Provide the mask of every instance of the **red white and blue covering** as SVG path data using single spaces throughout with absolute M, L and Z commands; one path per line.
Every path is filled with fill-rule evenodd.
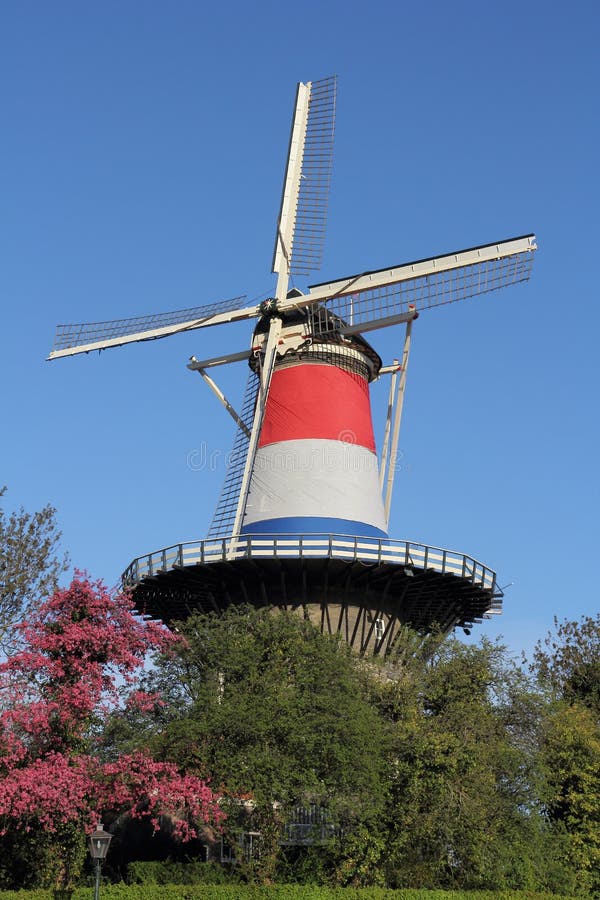
M 296 359 L 279 365 L 273 373 L 253 470 L 242 530 L 246 534 L 316 533 L 387 537 L 386 522 L 380 489 L 367 378 L 340 366 L 319 360 Z

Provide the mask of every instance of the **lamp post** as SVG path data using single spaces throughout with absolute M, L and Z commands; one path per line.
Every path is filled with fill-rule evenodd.
M 106 857 L 110 843 L 112 839 L 112 835 L 103 830 L 102 823 L 98 822 L 96 829 L 88 838 L 88 845 L 90 854 L 95 866 L 95 877 L 94 900 L 99 900 L 100 871 L 102 862 Z

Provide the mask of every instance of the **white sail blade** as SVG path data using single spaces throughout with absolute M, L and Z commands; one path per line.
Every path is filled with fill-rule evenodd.
M 286 295 L 290 274 L 306 274 L 320 267 L 325 230 L 333 153 L 336 93 L 336 76 L 318 81 L 298 84 L 279 218 L 274 250 L 272 271 L 279 275 L 276 297 L 282 300 Z
M 535 235 L 528 235 L 386 269 L 365 273 L 328 283 L 310 286 L 307 298 L 303 297 L 298 305 L 309 305 L 305 300 L 315 302 L 311 313 L 313 332 L 329 331 L 333 328 L 346 334 L 367 331 L 405 321 L 421 310 L 461 300 L 528 280 L 536 247 Z
M 534 234 L 441 256 L 367 273 L 309 287 L 309 294 L 283 300 L 279 305 L 280 312 L 295 308 L 310 307 L 313 331 L 321 332 L 331 330 L 333 324 L 344 333 L 367 331 L 409 320 L 417 311 L 463 299 L 527 280 L 530 274 L 536 244 Z M 153 340 L 177 333 L 257 317 L 262 313 L 258 305 L 243 306 L 244 296 L 209 305 L 166 313 L 102 322 L 59 326 L 49 360 L 142 341 Z
M 246 298 L 242 296 L 225 301 L 194 308 L 103 322 L 87 323 L 58 326 L 52 350 L 48 357 L 49 360 L 119 346 L 130 343 L 157 339 L 181 332 L 239 320 L 251 318 L 257 315 L 258 309 L 256 305 L 246 307 L 242 305 Z

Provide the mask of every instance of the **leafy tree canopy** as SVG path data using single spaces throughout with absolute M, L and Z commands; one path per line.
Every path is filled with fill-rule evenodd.
M 255 815 L 252 827 L 270 836 L 271 873 L 337 884 L 477 888 L 571 889 L 573 882 L 561 831 L 553 829 L 540 799 L 548 788 L 538 754 L 545 711 L 544 700 L 524 674 L 510 661 L 504 648 L 487 642 L 475 647 L 435 636 L 424 641 L 408 630 L 400 635 L 396 655 L 382 664 L 355 658 L 345 645 L 318 634 L 310 624 L 297 617 L 263 609 L 231 608 L 223 617 L 198 615 L 180 627 L 186 639 L 175 655 L 164 659 L 153 676 L 152 688 L 160 692 L 166 704 L 151 721 L 130 716 L 128 733 L 122 718 L 114 723 L 110 741 L 143 741 L 162 759 L 180 761 L 191 771 L 210 772 L 216 784 L 235 794 L 252 797 L 265 811 L 275 799 L 288 811 L 297 802 L 327 806 L 342 829 L 336 840 L 324 847 L 279 850 L 272 819 Z
M 546 721 L 540 761 L 547 773 L 548 787 L 546 798 L 548 814 L 556 829 L 565 833 L 565 857 L 578 875 L 578 884 L 581 892 L 595 891 L 594 896 L 600 896 L 600 728 L 594 714 L 585 705 L 561 703 L 555 708 Z
M 580 702 L 595 712 L 596 716 L 600 717 L 600 612 L 595 617 L 585 616 L 579 620 L 558 622 L 556 617 L 554 623 L 554 633 L 549 633 L 543 642 L 538 642 L 534 651 L 533 668 L 539 677 L 550 685 L 558 695 L 568 702 Z
M 67 568 L 68 558 L 59 551 L 61 533 L 57 526 L 55 509 L 49 505 L 34 513 L 28 513 L 22 507 L 17 511 L 7 513 L 1 504 L 6 491 L 5 487 L 0 489 L 0 649 L 6 650 L 12 645 L 15 624 L 21 621 L 46 597 L 55 589 L 60 576 Z
M 522 673 L 511 662 L 502 646 L 483 641 L 480 646 L 466 646 L 453 638 L 439 644 L 430 657 L 412 654 L 393 680 L 373 684 L 382 712 L 394 724 L 389 803 L 385 825 L 387 840 L 381 863 L 386 871 L 386 884 L 397 887 L 482 888 L 561 888 L 571 883 L 560 858 L 560 847 L 540 810 L 538 774 L 535 769 L 537 738 L 542 712 L 541 702 Z
M 547 788 L 545 799 L 548 816 L 556 831 L 564 832 L 566 843 L 565 858 L 578 874 L 578 887 L 581 892 L 590 891 L 600 896 L 600 613 L 595 617 L 585 616 L 575 621 L 555 622 L 554 631 L 535 647 L 532 668 L 545 688 L 550 688 L 553 700 L 548 703 L 538 764 L 546 772 Z
M 132 613 L 132 604 L 123 594 L 113 598 L 103 586 L 78 575 L 66 590 L 58 590 L 19 628 L 23 638 L 22 648 L 0 666 L 0 835 L 7 835 L 8 847 L 14 854 L 16 833 L 20 836 L 18 852 L 27 854 L 28 844 L 44 835 L 48 851 L 48 870 L 42 877 L 51 877 L 58 886 L 69 886 L 77 876 L 83 860 L 84 830 L 92 830 L 101 814 L 123 812 L 152 819 L 158 828 L 158 813 L 167 812 L 176 818 L 181 838 L 193 837 L 196 824 L 222 818 L 216 800 L 204 781 L 194 776 L 181 774 L 175 764 L 155 761 L 142 751 L 120 755 L 104 763 L 95 754 L 96 738 L 110 709 L 122 702 L 148 708 L 156 699 L 135 687 L 135 677 L 149 651 L 168 649 L 177 639 L 160 624 L 138 620 Z
M 154 687 L 162 689 L 166 703 L 163 730 L 154 738 L 153 747 L 163 758 L 181 761 L 190 769 L 211 773 L 214 784 L 223 786 L 233 793 L 250 794 L 257 802 L 278 802 L 285 805 L 313 802 L 335 808 L 338 820 L 372 816 L 382 807 L 384 756 L 386 741 L 385 725 L 367 698 L 365 679 L 344 642 L 320 634 L 309 622 L 291 614 L 232 607 L 223 616 L 197 615 L 180 627 L 187 644 L 177 655 L 164 659 L 155 678 Z

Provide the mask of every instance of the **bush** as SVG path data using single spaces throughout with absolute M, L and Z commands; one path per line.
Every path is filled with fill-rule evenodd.
M 368 888 L 330 888 L 307 885 L 281 885 L 269 887 L 262 887 L 235 885 L 190 885 L 116 884 L 101 886 L 101 900 L 559 900 L 558 896 L 525 891 L 474 891 L 470 892 L 437 890 Z M 52 892 L 45 890 L 0 892 L 0 900 L 52 900 Z M 73 900 L 89 900 L 90 888 L 77 888 L 73 894 Z
M 208 863 L 197 861 L 181 861 L 167 860 L 165 861 L 135 861 L 128 864 L 127 871 L 127 884 L 132 885 L 191 885 L 196 884 L 219 885 L 238 881 L 235 872 L 231 874 L 221 866 L 214 863 Z

